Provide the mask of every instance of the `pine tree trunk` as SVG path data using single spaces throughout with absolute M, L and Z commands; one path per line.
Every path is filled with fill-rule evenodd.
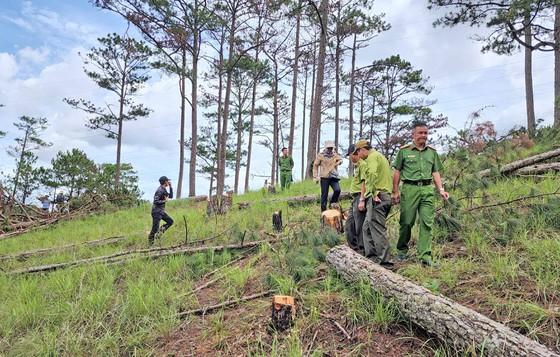
M 20 156 L 19 161 L 17 165 L 16 174 L 14 180 L 14 185 L 11 196 L 12 200 L 15 199 L 21 173 L 21 165 L 22 165 L 26 149 L 27 149 L 27 144 L 29 133 L 29 128 L 26 130 L 23 142 Z
M 223 53 L 225 38 L 223 34 L 220 40 L 219 65 L 218 74 L 219 78 L 218 91 L 218 97 L 217 120 L 217 124 L 216 157 L 216 169 L 215 178 L 217 182 L 219 179 L 219 173 L 221 169 L 221 163 L 220 158 L 221 146 L 222 124 L 222 113 L 223 103 L 222 99 L 223 91 L 223 78 L 224 70 L 223 72 L 224 62 L 224 53 Z
M 338 148 L 339 144 L 339 129 L 340 113 L 339 109 L 340 97 L 340 82 L 341 60 L 341 44 L 339 24 L 337 23 L 336 29 L 337 39 L 336 37 L 335 60 L 335 119 L 335 147 Z M 337 8 L 337 21 L 340 21 L 341 17 L 341 2 L 337 0 L 336 4 Z
M 533 91 L 532 66 L 532 53 L 533 49 L 530 47 L 532 43 L 532 38 L 530 22 L 530 18 L 526 15 L 525 22 L 525 43 L 527 44 L 524 48 L 524 57 L 525 61 L 524 65 L 525 77 L 526 106 L 527 118 L 527 128 L 529 137 L 533 138 L 535 133 L 536 126 L 534 106 Z
M 288 148 L 290 155 L 294 155 L 293 154 L 295 127 L 296 107 L 298 75 L 300 50 L 299 48 L 300 36 L 300 24 L 301 14 L 302 0 L 298 0 L 298 11 L 296 17 L 296 28 L 295 41 L 294 62 L 293 67 L 292 88 L 291 109 L 290 124 L 290 128 Z
M 238 192 L 240 172 L 241 167 L 242 133 L 243 124 L 242 119 L 242 94 L 240 86 L 238 89 L 239 106 L 238 110 L 237 123 L 236 131 L 237 131 L 236 156 L 235 166 L 234 187 L 234 193 L 237 194 Z
M 115 188 L 119 190 L 120 184 L 121 157 L 122 136 L 123 126 L 124 105 L 125 99 L 125 94 L 126 78 L 124 73 L 123 75 L 121 85 L 121 89 L 119 103 L 118 129 L 117 138 L 117 152 L 116 157 L 115 180 Z M 126 61 L 125 63 L 125 71 L 126 69 Z
M 432 294 L 428 289 L 413 283 L 405 278 L 374 263 L 345 246 L 336 246 L 328 252 L 326 260 L 332 266 L 345 278 L 351 281 L 355 281 L 361 278 L 365 279 L 386 298 L 394 301 L 403 317 L 461 351 L 470 350 L 474 345 L 477 349 L 484 350 L 484 355 L 493 356 L 558 356 L 544 346 L 512 330 L 506 326 L 482 315 L 443 296 Z
M 301 153 L 301 168 L 302 182 L 305 178 L 305 139 L 306 121 L 307 91 L 308 73 L 307 66 L 305 71 L 304 88 L 303 108 L 302 113 L 302 135 L 301 146 L 302 144 Z
M 192 143 L 190 159 L 189 176 L 189 197 L 194 197 L 196 194 L 196 169 L 197 153 L 198 131 L 197 109 L 198 103 L 198 68 L 200 39 L 198 31 L 193 32 L 193 61 L 192 66 L 191 89 L 191 119 Z M 199 2 L 195 1 L 195 10 Z M 180 199 L 180 196 L 176 197 Z
M 179 153 L 179 169 L 178 180 L 176 190 L 176 198 L 180 198 L 182 195 L 182 190 L 184 170 L 185 153 L 185 123 L 186 101 L 185 97 L 186 95 L 186 51 L 183 47 L 182 51 L 180 81 L 181 106 L 180 111 L 180 137 L 179 144 L 180 148 Z M 192 141 L 195 141 L 195 137 L 196 136 L 192 135 L 191 140 L 191 155 L 193 150 L 193 145 Z M 192 154 L 191 157 L 191 162 L 190 164 L 192 168 Z
M 251 107 L 249 129 L 247 160 L 245 179 L 244 192 L 248 193 L 249 189 L 249 182 L 251 162 L 252 152 L 254 125 L 255 114 L 256 100 L 257 82 L 259 73 L 255 72 L 253 79 L 252 91 L 251 102 Z M 255 43 L 258 44 L 260 40 L 260 34 L 262 26 L 262 18 L 259 18 L 259 23 L 255 38 Z M 255 63 L 258 63 L 259 57 L 259 45 L 255 49 L 255 55 L 254 59 Z
M 360 108 L 359 127 L 359 138 L 361 139 L 363 138 L 364 118 L 364 106 L 365 102 L 364 93 L 365 85 L 365 81 L 363 81 L 361 86 L 360 97 Z
M 305 172 L 305 178 L 312 178 L 312 167 L 311 163 L 314 162 L 309 160 L 310 155 L 309 152 L 312 151 L 315 153 L 316 143 L 312 137 L 311 129 L 313 118 L 313 114 L 315 94 L 315 86 L 317 74 L 317 48 L 314 40 L 313 60 L 312 79 L 312 83 L 311 87 L 312 89 L 310 101 L 310 122 L 309 127 L 308 140 L 307 165 Z M 313 156 L 313 160 L 314 160 L 314 153 Z M 316 37 L 313 39 L 316 40 Z M 315 131 L 317 130 L 315 127 Z
M 560 4 L 555 6 L 554 38 L 555 46 L 554 57 L 554 61 L 555 65 L 554 70 L 554 99 L 555 97 L 554 106 L 554 127 L 560 128 Z
M 219 153 L 219 162 L 220 162 L 218 174 L 216 195 L 220 198 L 223 194 L 225 185 L 225 171 L 227 138 L 228 134 L 227 130 L 229 118 L 229 112 L 232 81 L 232 74 L 233 70 L 232 66 L 235 48 L 235 34 L 237 15 L 236 11 L 233 11 L 228 44 L 228 61 L 227 61 L 225 97 L 223 107 L 223 113 L 222 132 L 220 136 L 220 141 L 221 141 Z
M 354 141 L 353 137 L 354 135 L 353 131 L 354 119 L 354 102 L 355 80 L 355 68 L 357 45 L 357 34 L 354 34 L 353 40 L 352 53 L 351 65 L 350 80 L 349 108 L 349 137 L 348 146 L 352 145 L 353 141 Z M 349 169 L 349 177 L 352 177 L 354 172 L 354 165 L 350 162 Z
M 278 68 L 278 63 L 275 57 L 274 69 L 273 106 L 273 133 L 272 156 L 272 160 L 271 177 L 272 185 L 275 185 L 277 182 L 277 174 L 276 169 L 278 164 L 279 134 L 279 119 L 278 96 L 278 83 L 279 79 Z

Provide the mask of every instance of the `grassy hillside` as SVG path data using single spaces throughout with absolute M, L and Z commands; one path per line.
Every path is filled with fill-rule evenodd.
M 329 247 L 343 242 L 345 238 L 330 231 L 319 231 L 319 205 L 289 206 L 284 202 L 269 199 L 306 194 L 318 194 L 319 187 L 310 181 L 296 184 L 288 191 L 272 196 L 260 191 L 236 197 L 235 202 L 249 202 L 249 209 L 239 210 L 235 207 L 225 216 L 206 219 L 204 203 L 196 204 L 188 200 L 170 201 L 168 211 L 177 223 L 156 244 L 163 246 L 185 243 L 187 221 L 189 242 L 215 236 L 203 245 L 215 245 L 272 238 L 271 216 L 273 211 L 282 209 L 286 231 L 277 236 L 282 242 L 262 245 L 252 252 L 227 251 L 220 253 L 210 251 L 189 255 L 177 255 L 155 260 L 133 259 L 117 265 L 95 264 L 30 275 L 0 274 L 0 355 L 144 355 L 161 354 L 290 356 L 331 354 L 456 355 L 450 348 L 438 344 L 410 326 L 401 316 L 393 303 L 385 300 L 364 284 L 347 284 L 327 268 L 323 260 Z M 478 180 L 462 175 L 451 192 L 455 200 L 440 209 L 434 247 L 440 269 L 425 268 L 412 259 L 398 267 L 398 272 L 436 292 L 444 294 L 560 351 L 560 202 L 558 196 L 548 195 L 497 206 L 467 210 L 474 207 L 509 201 L 518 197 L 554 192 L 560 184 L 557 176 Z M 79 245 L 68 249 L 24 258 L 0 260 L 0 267 L 5 272 L 28 267 L 112 254 L 132 249 L 146 248 L 150 224 L 149 205 L 69 222 L 0 242 L 0 256 L 8 255 L 39 248 L 56 247 L 114 236 L 127 237 L 116 243 L 98 246 Z M 269 289 L 296 296 L 299 306 L 297 323 L 287 335 L 268 334 L 266 327 L 270 318 L 268 298 L 254 300 L 233 308 L 212 313 L 203 318 L 196 316 L 178 317 L 178 312 L 218 303 Z M 446 182 L 449 190 L 462 164 L 456 157 L 446 159 Z M 398 208 L 393 208 L 390 224 L 391 243 L 396 243 Z M 246 257 L 210 276 L 204 275 L 240 256 Z M 214 278 L 218 278 L 214 284 L 192 295 L 192 289 Z M 509 159 L 545 148 L 537 147 L 521 152 L 508 153 Z M 351 333 L 353 339 L 347 340 L 334 322 L 338 323 Z M 476 168 L 485 166 L 472 157 L 469 165 Z

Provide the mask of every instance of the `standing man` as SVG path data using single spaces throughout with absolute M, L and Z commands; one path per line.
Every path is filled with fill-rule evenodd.
M 339 183 L 340 177 L 338 170 L 338 166 L 342 163 L 342 159 L 335 149 L 335 142 L 330 140 L 325 142 L 324 149 L 321 153 L 317 154 L 313 164 L 313 175 L 315 182 L 320 182 L 321 190 L 321 212 L 325 211 L 327 208 L 328 195 L 329 187 L 333 188 L 333 192 L 330 203 L 337 203 L 341 192 Z
M 292 170 L 294 166 L 294 162 L 292 158 L 288 153 L 288 149 L 284 146 L 281 151 L 282 151 L 282 156 L 278 160 L 280 172 L 280 176 L 281 188 L 282 191 L 289 188 L 291 184 L 292 180 Z
M 165 204 L 168 199 L 173 198 L 173 191 L 170 180 L 165 176 L 161 176 L 159 180 L 160 185 L 155 192 L 151 214 L 152 218 L 152 228 L 148 237 L 149 246 L 153 244 L 156 233 L 163 234 L 167 229 L 173 225 L 174 221 L 165 211 Z M 165 224 L 160 228 L 159 225 L 161 220 L 165 220 Z M 167 187 L 169 187 L 169 192 L 167 191 Z
M 439 156 L 434 148 L 427 145 L 428 129 L 426 123 L 418 122 L 414 124 L 412 133 L 413 143 L 400 148 L 393 165 L 394 167 L 392 198 L 395 204 L 400 203 L 400 228 L 397 246 L 399 260 L 407 259 L 408 246 L 411 236 L 411 232 L 418 212 L 420 224 L 417 251 L 418 257 L 423 264 L 429 266 L 435 266 L 432 257 L 432 229 L 435 211 L 435 195 L 432 186 L 432 180 L 441 197 L 446 200 L 450 197 L 442 185 L 440 173 L 442 166 Z M 402 179 L 402 192 L 399 191 L 399 183 Z
M 364 162 L 359 157 L 356 151 L 355 145 L 351 144 L 348 149 L 346 157 L 347 155 L 354 166 L 354 175 L 351 180 L 349 191 L 353 199 L 346 222 L 346 236 L 349 247 L 361 254 L 364 255 L 364 246 L 362 229 L 366 214 L 366 212 L 358 209 L 361 194 L 363 178 L 361 177 L 360 164 Z
M 355 145 L 356 153 L 363 162 L 359 167 L 364 179 L 362 181 L 362 188 L 359 200 L 358 209 L 366 212 L 365 222 L 362 229 L 365 256 L 385 266 L 391 266 L 394 264 L 390 260 L 390 245 L 387 236 L 386 220 L 391 208 L 391 197 L 390 193 L 392 184 L 392 173 L 388 160 L 380 153 L 372 148 L 369 142 L 365 140 L 359 140 Z

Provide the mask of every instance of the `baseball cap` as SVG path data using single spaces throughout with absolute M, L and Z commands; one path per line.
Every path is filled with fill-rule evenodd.
M 169 178 L 165 176 L 161 176 L 159 179 L 160 184 L 164 184 L 165 182 L 169 181 Z
M 360 139 L 362 140 L 358 140 L 354 145 L 356 150 L 363 148 L 371 148 L 371 147 L 370 143 L 366 140 L 364 139 Z
M 346 155 L 346 157 L 350 156 L 350 155 L 354 154 L 354 153 L 356 150 L 356 148 L 354 144 L 351 144 L 348 148 Z

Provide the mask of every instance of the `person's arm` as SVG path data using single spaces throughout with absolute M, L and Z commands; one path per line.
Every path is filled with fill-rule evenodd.
M 393 173 L 393 185 L 391 197 L 394 204 L 398 204 L 400 201 L 400 193 L 399 189 L 400 177 L 400 170 L 395 169 Z
M 171 199 L 173 198 L 173 189 L 170 181 L 169 183 L 169 194 L 168 198 Z
M 293 169 L 294 165 L 295 167 L 294 161 L 292 157 L 290 157 L 290 169 Z
M 362 181 L 361 186 L 360 197 L 359 199 L 358 210 L 363 211 L 366 209 L 365 202 L 365 196 L 366 188 L 365 181 Z
M 435 185 L 439 193 L 444 200 L 448 200 L 449 198 L 449 193 L 445 191 L 445 190 L 442 184 L 440 173 L 437 171 L 436 171 L 432 173 L 432 174 Z
M 316 180 L 318 180 L 318 168 L 320 164 L 320 159 L 319 154 L 315 159 L 313 163 L 313 178 Z

